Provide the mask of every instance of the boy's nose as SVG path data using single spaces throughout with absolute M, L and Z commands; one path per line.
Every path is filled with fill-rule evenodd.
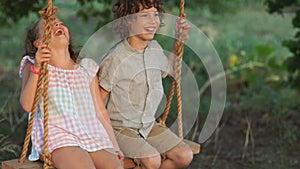
M 151 22 L 155 22 L 156 21 L 156 17 L 155 14 L 151 14 L 148 16 L 148 20 Z

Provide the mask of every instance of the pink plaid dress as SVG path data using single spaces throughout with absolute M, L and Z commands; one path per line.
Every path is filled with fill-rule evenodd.
M 98 69 L 98 65 L 93 60 L 84 58 L 82 60 L 77 68 L 72 70 L 68 70 L 55 67 L 48 65 L 49 75 L 49 87 L 48 91 L 49 95 L 48 107 L 49 113 L 49 153 L 53 152 L 57 148 L 69 146 L 78 146 L 89 152 L 93 152 L 101 149 L 114 148 L 105 129 L 98 119 L 96 113 L 90 89 L 90 84 L 95 76 Z M 43 151 L 43 138 L 44 134 L 43 123 L 43 100 L 41 100 L 37 113 L 32 133 L 32 140 L 33 144 L 39 153 Z M 20 77 L 22 78 L 23 69 L 28 61 L 35 62 L 29 56 L 25 56 L 22 60 L 20 68 Z

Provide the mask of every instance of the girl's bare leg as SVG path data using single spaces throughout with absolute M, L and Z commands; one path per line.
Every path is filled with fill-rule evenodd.
M 57 169 L 71 169 L 69 168 L 76 169 L 95 169 L 95 167 L 91 158 L 88 152 L 79 147 L 69 146 L 71 147 L 64 147 L 57 149 L 56 150 L 52 152 L 52 161 Z
M 99 169 L 123 169 L 123 165 L 122 161 L 118 159 L 117 155 L 114 154 L 106 150 L 102 150 L 98 151 L 89 153 L 93 161 L 96 168 Z

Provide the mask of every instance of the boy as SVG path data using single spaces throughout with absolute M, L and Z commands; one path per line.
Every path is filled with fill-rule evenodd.
M 153 39 L 155 34 L 161 23 L 161 17 L 160 13 L 163 12 L 162 3 L 158 0 L 119 0 L 113 7 L 113 11 L 118 19 L 116 29 L 124 39 L 113 47 L 102 60 L 98 74 L 101 93 L 104 100 L 107 100 L 107 108 L 116 137 L 120 147 L 125 156 L 133 158 L 138 165 L 135 169 L 141 168 L 150 169 L 174 169 L 187 167 L 192 160 L 193 154 L 190 148 L 179 138 L 166 127 L 155 122 L 155 113 L 163 96 L 162 78 L 166 77 L 172 70 L 161 46 Z M 178 19 L 176 23 L 176 30 L 182 29 L 182 34 L 187 34 L 190 27 L 184 19 Z M 172 63 L 175 56 L 171 54 L 169 59 Z

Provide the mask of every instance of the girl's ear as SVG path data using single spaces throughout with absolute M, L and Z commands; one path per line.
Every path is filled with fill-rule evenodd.
M 42 40 L 38 39 L 34 41 L 33 44 L 37 49 L 40 44 L 41 46 L 41 41 Z

